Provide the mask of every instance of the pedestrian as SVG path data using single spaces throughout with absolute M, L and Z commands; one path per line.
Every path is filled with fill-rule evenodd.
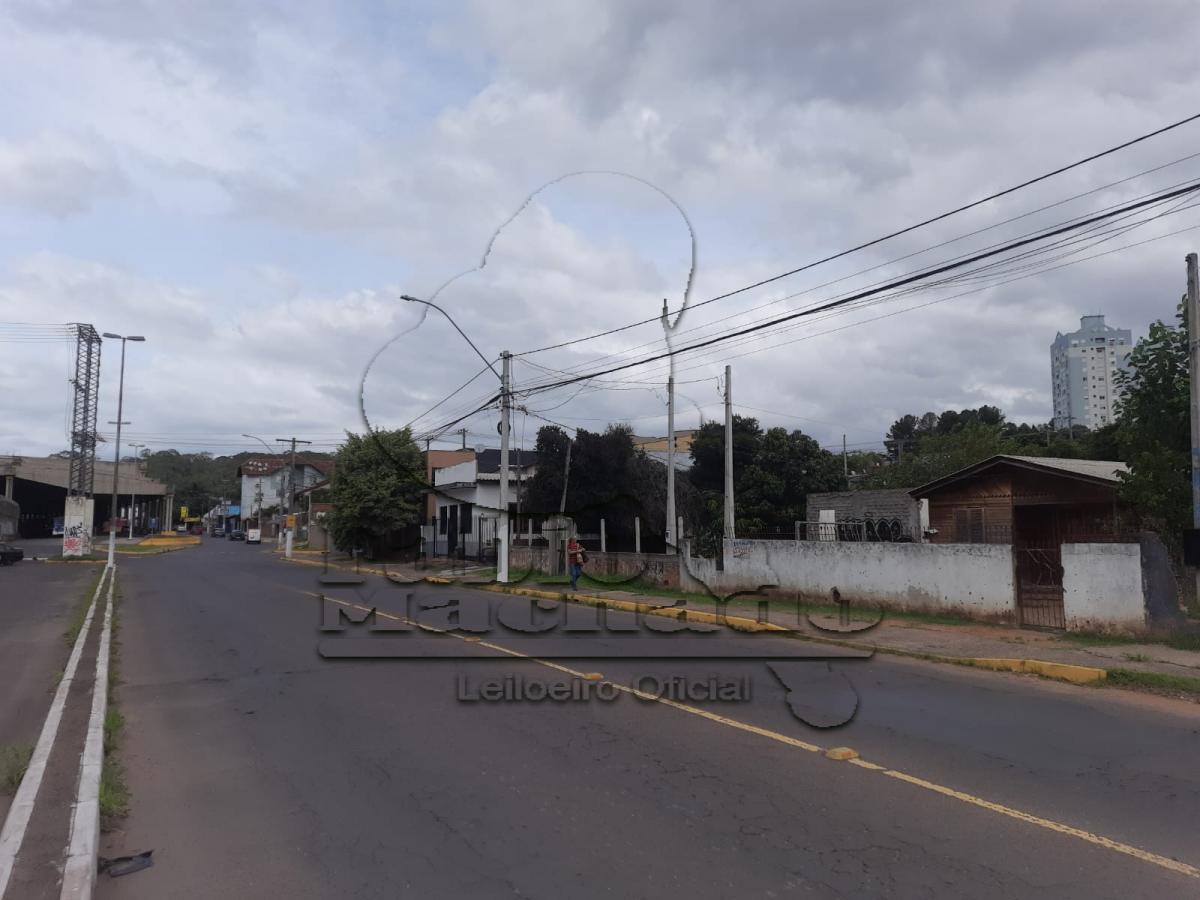
M 587 560 L 586 551 L 573 535 L 568 542 L 566 550 L 571 589 L 575 590 L 584 565 Z

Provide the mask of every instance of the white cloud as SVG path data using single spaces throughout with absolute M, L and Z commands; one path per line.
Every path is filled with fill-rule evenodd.
M 356 422 L 357 384 L 366 358 L 414 319 L 399 293 L 423 294 L 476 262 L 494 229 L 536 185 L 578 169 L 622 170 L 657 183 L 685 207 L 699 230 L 696 301 L 733 289 L 942 211 L 1181 116 L 1198 92 L 1193 52 L 1199 26 L 1187 3 L 1163 0 L 1133 14 L 1128 4 L 1004 2 L 983 8 L 912 4 L 702 3 L 478 4 L 465 11 L 349 9 L 342 4 L 121 4 L 15 3 L 0 14 L 0 78 L 14 87 L 0 102 L 0 198 L 25 236 L 0 273 L 4 320 L 92 321 L 104 330 L 148 332 L 131 386 L 141 428 L 162 436 L 303 428 L 329 439 Z M 709 404 L 713 376 L 733 357 L 741 403 L 815 421 L 800 423 L 826 441 L 882 434 L 896 414 L 992 402 L 1028 419 L 1048 418 L 1048 342 L 1089 311 L 1136 330 L 1171 312 L 1182 284 L 1180 258 L 1193 233 L 945 303 L 793 343 L 784 342 L 890 311 L 886 306 L 679 360 L 681 390 Z M 616 179 L 585 179 L 551 188 L 499 238 L 487 270 L 457 282 L 442 296 L 447 309 L 489 354 L 541 345 L 657 314 L 664 296 L 677 303 L 686 269 L 686 236 L 660 197 Z M 1195 150 L 1195 126 L 889 244 L 688 314 L 693 337 L 721 334 L 751 320 L 1200 173 L 1196 161 L 874 273 L 855 272 Z M 481 365 L 448 325 L 434 317 L 383 353 L 366 392 L 381 421 L 404 422 L 459 385 Z M 662 430 L 661 405 L 647 384 L 537 396 L 528 408 L 595 426 L 611 415 Z M 516 363 L 519 381 L 553 377 L 532 367 L 600 366 L 603 353 L 661 347 L 661 331 L 651 325 Z M 62 425 L 24 409 L 4 440 L 57 450 Z M 56 409 L 60 376 L 32 358 L 22 394 Z M 443 408 L 447 419 L 494 390 L 487 375 Z M 1116 245 L 1196 222 L 1194 211 L 1144 227 Z M 660 364 L 612 378 L 663 381 Z M 808 287 L 813 293 L 750 314 L 749 309 Z M 492 424 L 481 416 L 469 426 L 491 440 Z

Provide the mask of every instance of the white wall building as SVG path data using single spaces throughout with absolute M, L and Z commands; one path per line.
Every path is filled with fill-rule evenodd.
M 1115 407 L 1120 395 L 1115 379 L 1117 372 L 1127 368 L 1129 355 L 1132 350 L 1132 336 L 1129 330 L 1106 326 L 1103 315 L 1081 316 L 1079 330 L 1066 334 L 1058 333 L 1051 347 L 1053 410 L 1055 428 L 1064 430 L 1079 424 L 1093 430 L 1115 422 Z
M 486 449 L 476 453 L 472 459 L 435 470 L 433 494 L 435 507 L 435 523 L 429 527 L 432 537 L 427 536 L 428 552 L 436 556 L 450 555 L 462 546 L 470 556 L 482 552 L 495 538 L 499 507 L 499 449 Z M 521 526 L 515 522 L 520 484 L 531 477 L 535 470 L 534 454 L 530 450 L 516 451 L 510 452 L 509 476 L 509 510 L 518 531 Z
M 281 497 L 287 497 L 289 461 L 277 459 L 249 459 L 239 467 L 241 515 L 243 519 L 253 518 L 258 507 L 258 496 L 261 488 L 261 504 L 264 509 L 281 506 Z M 295 490 L 299 491 L 327 478 L 332 468 L 330 463 L 322 461 L 298 461 L 296 465 Z M 285 498 L 283 506 L 287 506 Z

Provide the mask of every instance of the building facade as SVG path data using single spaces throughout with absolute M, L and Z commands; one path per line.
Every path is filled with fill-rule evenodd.
M 1067 429 L 1080 424 L 1092 429 L 1103 427 L 1115 421 L 1115 407 L 1120 394 L 1116 381 L 1117 373 L 1127 368 L 1132 346 L 1131 331 L 1105 325 L 1104 315 L 1082 316 L 1079 330 L 1065 334 L 1058 333 L 1051 347 L 1053 410 L 1054 428 Z

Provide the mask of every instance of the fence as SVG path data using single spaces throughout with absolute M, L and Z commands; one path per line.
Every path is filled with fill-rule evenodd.
M 797 521 L 791 526 L 776 526 L 771 528 L 739 532 L 738 539 L 762 540 L 845 542 L 873 542 L 896 543 L 912 542 L 914 538 L 909 524 L 899 518 L 880 518 L 876 519 L 853 519 L 831 522 L 815 521 Z

